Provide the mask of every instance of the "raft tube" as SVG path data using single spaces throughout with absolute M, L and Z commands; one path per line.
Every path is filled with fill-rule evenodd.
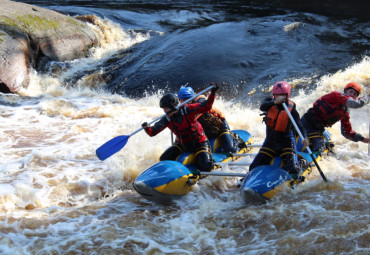
M 181 198 L 192 190 L 194 184 L 196 184 L 200 176 L 196 174 L 197 170 L 194 163 L 194 154 L 190 153 L 182 153 L 177 159 L 177 161 L 161 161 L 155 164 L 144 171 L 136 178 L 133 184 L 134 189 L 143 197 L 149 200 L 157 203 L 166 204 L 175 199 Z M 233 130 L 232 132 L 238 135 L 244 143 L 240 143 L 239 145 L 237 154 L 245 153 L 251 149 L 245 145 L 252 143 L 251 142 L 251 136 L 246 130 Z M 229 156 L 225 154 L 217 153 L 213 153 L 213 158 L 216 163 L 233 161 L 239 158 L 234 153 L 234 156 Z M 217 139 L 211 139 L 210 142 L 212 151 L 216 151 L 219 146 Z
M 275 157 L 271 164 L 259 166 L 248 172 L 241 185 L 240 190 L 241 197 L 247 205 L 263 204 L 286 188 L 292 188 L 305 180 L 305 179 L 312 171 L 313 161 L 310 155 L 302 145 L 299 138 L 296 139 L 298 153 L 305 159 L 307 163 L 298 179 L 294 179 L 291 175 L 281 168 L 282 166 L 282 159 L 279 157 Z M 324 135 L 326 146 L 324 153 L 326 153 L 333 148 L 333 143 L 330 142 L 331 134 L 325 130 Z M 315 159 L 320 161 L 320 155 Z

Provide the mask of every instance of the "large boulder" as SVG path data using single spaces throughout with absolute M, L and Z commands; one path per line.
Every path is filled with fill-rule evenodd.
M 72 17 L 47 9 L 27 4 L 5 0 L 0 0 L 0 90 L 4 91 L 8 90 L 15 93 L 22 87 L 27 87 L 29 83 L 29 67 L 36 67 L 38 62 L 42 58 L 44 62 L 46 57 L 47 60 L 64 61 L 71 60 L 85 56 L 90 47 L 98 45 L 99 41 L 97 36 L 93 30 L 87 23 Z

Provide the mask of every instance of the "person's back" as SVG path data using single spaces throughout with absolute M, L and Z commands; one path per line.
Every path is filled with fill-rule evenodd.
M 311 116 L 317 119 L 317 125 L 324 127 L 330 127 L 343 118 L 344 115 L 347 110 L 346 105 L 347 101 L 350 97 L 343 94 L 337 91 L 334 91 L 330 93 L 325 95 L 320 98 L 314 103 L 312 108 L 307 111 L 312 111 Z
M 360 108 L 369 102 L 369 96 L 357 99 L 357 98 L 361 92 L 361 87 L 358 83 L 351 82 L 346 85 L 344 89 L 344 94 L 338 91 L 334 91 L 319 98 L 307 112 L 302 116 L 301 121 L 307 130 L 310 141 L 310 147 L 313 152 L 317 154 L 322 152 L 324 149 L 324 138 L 323 134 L 325 127 L 332 127 L 336 122 L 341 121 L 341 132 L 344 137 L 352 141 L 356 142 L 360 141 L 365 143 L 369 143 L 369 138 L 365 138 L 360 134 L 354 131 L 350 121 L 349 108 Z

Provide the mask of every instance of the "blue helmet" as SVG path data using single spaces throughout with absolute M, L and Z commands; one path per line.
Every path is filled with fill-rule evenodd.
M 181 99 L 187 99 L 191 98 L 194 94 L 194 90 L 190 87 L 181 87 L 178 93 L 178 98 Z

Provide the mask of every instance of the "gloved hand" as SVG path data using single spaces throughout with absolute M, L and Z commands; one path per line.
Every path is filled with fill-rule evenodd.
M 363 100 L 365 104 L 369 104 L 370 100 L 370 95 L 367 95 L 359 99 L 362 99 Z
M 142 123 L 142 128 L 144 128 L 145 129 L 150 127 L 148 123 L 147 122 L 143 122 L 145 123 Z
M 283 104 L 281 103 L 286 102 L 286 97 L 282 96 L 278 96 L 278 97 L 274 99 L 274 104 Z
M 218 84 L 216 82 L 212 82 L 209 84 L 213 85 L 213 88 L 211 89 L 212 93 L 215 93 L 219 88 Z

